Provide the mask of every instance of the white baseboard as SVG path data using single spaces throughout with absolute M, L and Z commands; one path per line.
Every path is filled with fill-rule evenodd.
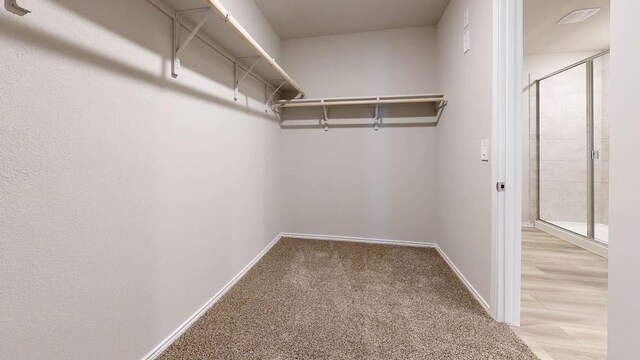
M 455 265 L 452 261 L 440 247 L 436 244 L 436 248 L 440 255 L 458 277 L 461 281 L 476 300 L 489 315 L 492 316 L 489 304 L 480 294 L 466 278 L 463 274 Z
M 281 233 L 247 265 L 236 275 L 220 290 L 173 332 L 158 345 L 146 355 L 141 360 L 152 360 L 156 358 L 187 330 L 192 325 L 252 268 L 281 238 L 286 237 L 314 240 L 319 240 L 340 241 L 403 246 L 418 247 L 435 248 L 444 260 L 472 295 L 489 315 L 490 313 L 490 308 L 488 304 L 454 264 L 451 260 L 437 244 L 411 241 L 368 238 L 341 236 L 291 233 Z
M 472 295 L 489 315 L 491 316 L 490 307 L 488 303 L 472 285 L 441 248 L 435 243 L 428 243 L 411 241 L 368 238 L 344 236 L 325 235 L 313 234 L 287 233 L 281 233 L 282 237 L 288 237 L 313 240 L 319 240 L 342 241 L 375 244 L 395 245 L 404 246 L 422 247 L 435 248 L 448 265 Z
M 591 241 L 576 234 L 553 225 L 551 225 L 543 221 L 535 221 L 535 228 L 555 236 L 574 245 L 594 253 L 603 257 L 608 258 L 608 247 L 605 246 L 595 241 Z
M 269 251 L 282 237 L 281 233 L 274 239 L 268 245 L 235 276 L 220 290 L 173 332 L 158 345 L 141 359 L 146 360 L 152 360 L 159 356 L 166 349 L 177 339 L 210 308 L 231 288 Z
M 521 227 L 524 228 L 533 228 L 536 226 L 530 222 L 522 222 Z
M 286 237 L 314 240 L 322 240 L 337 241 L 354 242 L 374 244 L 400 245 L 404 246 L 421 247 L 436 247 L 436 243 L 427 243 L 411 241 L 370 238 L 328 235 L 310 234 L 293 233 L 282 233 L 281 236 Z

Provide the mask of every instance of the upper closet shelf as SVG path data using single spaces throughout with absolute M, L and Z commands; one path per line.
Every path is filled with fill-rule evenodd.
M 174 26 L 172 76 L 177 78 L 180 74 L 181 58 L 185 49 L 194 38 L 198 37 L 234 64 L 234 97 L 237 102 L 239 85 L 250 75 L 265 84 L 265 102 L 270 102 L 276 93 L 280 94 L 280 98 L 302 98 L 306 95 L 299 86 L 233 16 L 218 0 L 148 0 L 174 19 Z
M 340 126 L 347 126 L 339 124 L 341 120 L 367 117 L 373 120 L 374 129 L 378 129 L 384 119 L 396 124 L 413 124 L 417 121 L 392 121 L 401 118 L 417 118 L 422 119 L 426 117 L 436 118 L 426 124 L 437 125 L 447 103 L 444 94 L 417 94 L 415 95 L 405 95 L 370 97 L 332 98 L 316 99 L 297 99 L 273 101 L 272 108 L 279 113 L 282 121 L 308 120 L 319 120 L 326 131 L 329 127 L 329 119 Z M 319 110 L 318 116 L 303 113 L 304 109 L 315 109 Z
M 418 124 L 437 125 L 447 102 L 443 94 L 403 95 L 395 96 L 312 99 L 305 99 L 305 93 L 301 88 L 233 16 L 222 4 L 220 0 L 147 0 L 174 20 L 173 53 L 171 72 L 172 76 L 178 78 L 181 71 L 181 59 L 192 40 L 198 38 L 227 59 L 234 65 L 234 99 L 238 101 L 240 84 L 249 77 L 255 78 L 264 84 L 264 103 L 278 114 L 283 125 L 285 121 L 296 121 L 309 124 L 307 120 L 320 119 L 320 124 L 327 130 L 330 115 L 333 126 L 349 126 L 344 122 L 350 119 L 374 120 L 373 126 L 377 130 L 384 120 L 385 125 L 398 124 Z M 436 120 L 424 123 L 425 118 Z

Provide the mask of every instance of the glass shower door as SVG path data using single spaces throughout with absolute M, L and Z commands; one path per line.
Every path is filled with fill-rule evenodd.
M 588 167 L 591 157 L 588 151 L 587 77 L 587 65 L 583 64 L 570 69 L 545 78 L 538 82 L 538 113 L 539 205 L 539 219 L 585 237 L 589 235 L 588 226 L 589 222 L 588 203 Z
M 536 97 L 538 180 L 538 219 L 542 221 L 600 243 L 608 243 L 609 174 L 609 56 L 607 51 L 558 71 L 536 81 Z
M 607 243 L 608 239 L 609 191 L 609 89 L 609 55 L 607 54 L 593 60 L 594 80 L 593 92 L 594 104 L 594 124 L 593 139 L 594 143 L 593 152 L 594 184 L 594 236 L 596 240 Z

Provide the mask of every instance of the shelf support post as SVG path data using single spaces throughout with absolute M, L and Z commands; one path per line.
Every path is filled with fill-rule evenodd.
M 380 100 L 378 96 L 377 99 L 376 97 L 377 102 L 375 105 L 374 124 L 374 130 L 378 132 L 380 124 L 379 119 L 379 110 Z
M 186 38 L 182 44 L 180 42 L 180 29 L 181 27 L 179 18 L 181 11 L 176 11 L 174 18 L 174 35 L 173 44 L 172 75 L 175 79 L 179 76 L 180 70 L 180 57 L 181 53 L 185 50 L 186 46 L 190 43 L 197 34 L 202 27 L 213 13 L 213 9 L 209 7 L 207 11 L 199 22 Z M 184 10 L 187 11 L 192 11 L 190 10 Z
M 171 73 L 172 77 L 177 78 L 179 74 L 180 70 L 180 60 L 177 56 L 177 52 L 179 45 L 180 25 L 179 18 L 179 14 L 180 13 L 176 12 L 174 18 L 174 33 L 172 49 L 172 68 Z
M 236 60 L 235 64 L 234 77 L 234 101 L 238 101 L 239 89 L 239 85 L 252 71 L 255 67 L 260 61 L 262 57 L 260 56 L 253 56 L 249 57 L 242 57 L 237 59 L 254 58 L 256 58 L 255 62 L 250 66 L 248 70 L 244 73 L 242 77 L 238 79 L 239 68 L 237 60 Z
M 324 131 L 328 131 L 329 130 L 328 117 L 328 111 L 326 105 L 323 104 L 322 106 L 323 110 L 324 118 L 323 116 L 324 127 Z M 320 101 L 322 102 L 320 103 L 324 103 L 324 99 Z
M 266 82 L 265 81 L 264 87 L 265 105 L 265 113 L 269 112 L 268 111 L 269 105 L 269 103 L 268 86 Z

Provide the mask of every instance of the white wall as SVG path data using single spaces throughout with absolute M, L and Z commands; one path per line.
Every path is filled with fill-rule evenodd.
M 34 12 L 22 18 L 0 10 L 0 67 L 3 73 L 0 87 L 0 293 L 0 359 L 140 359 L 188 318 L 263 249 L 281 230 L 280 181 L 281 131 L 277 121 L 263 113 L 263 85 L 250 80 L 244 88 L 255 96 L 246 107 L 233 103 L 232 65 L 196 39 L 183 56 L 183 76 L 177 81 L 169 77 L 172 21 L 145 1 L 108 1 L 59 0 L 22 2 Z M 259 16 L 251 0 L 227 2 L 238 18 Z
M 490 293 L 491 203 L 491 164 L 480 162 L 479 149 L 482 138 L 492 138 L 492 3 L 453 0 L 450 4 L 437 28 L 429 27 L 290 40 L 283 42 L 284 67 L 307 91 L 309 97 L 379 95 L 409 93 L 444 92 L 450 101 L 438 128 L 384 128 L 377 132 L 370 129 L 331 129 L 327 132 L 317 129 L 286 129 L 283 136 L 285 231 L 317 234 L 380 238 L 438 243 L 487 301 Z M 465 5 L 471 8 L 472 50 L 466 55 L 462 54 L 462 23 Z
M 492 71 L 493 1 L 452 0 L 438 24 L 436 37 L 439 90 L 446 94 L 449 103 L 437 128 L 437 166 L 435 170 L 438 185 L 435 205 L 437 225 L 437 242 L 486 301 L 490 300 L 491 268 L 491 250 L 492 192 L 495 188 L 492 182 L 491 163 L 480 161 L 480 144 L 482 139 L 490 139 L 492 135 Z M 470 9 L 470 36 L 471 50 L 463 55 L 463 17 L 466 6 Z
M 435 27 L 429 26 L 339 35 L 287 40 L 283 41 L 282 49 L 284 61 L 283 66 L 307 93 L 307 97 L 373 96 L 437 92 L 436 83 L 435 52 Z
M 434 242 L 435 188 L 435 127 L 408 127 L 404 128 L 384 128 L 376 132 L 371 128 L 331 129 L 327 132 L 319 129 L 287 129 L 283 131 L 284 201 L 284 230 L 288 232 Z M 439 92 L 435 80 L 435 27 L 418 27 L 405 29 L 291 40 L 283 41 L 284 67 L 307 92 L 308 97 L 362 96 Z
M 638 226 L 638 216 L 640 212 L 640 169 L 637 165 L 640 152 L 640 120 L 640 103 L 637 98 L 637 87 L 640 82 L 640 48 L 638 44 L 636 26 L 636 16 L 640 11 L 640 2 L 633 0 L 616 0 L 611 3 L 611 55 L 610 59 L 611 77 L 611 120 L 610 129 L 611 145 L 610 194 L 609 290 L 609 359 L 626 360 L 636 359 L 640 351 L 638 336 L 640 332 L 640 283 L 638 276 L 640 269 L 638 258 L 640 251 L 640 226 Z
M 232 15 L 259 44 L 272 57 L 281 64 L 282 58 L 282 42 L 280 38 L 260 9 L 253 0 L 223 0 L 222 2 L 225 7 Z

